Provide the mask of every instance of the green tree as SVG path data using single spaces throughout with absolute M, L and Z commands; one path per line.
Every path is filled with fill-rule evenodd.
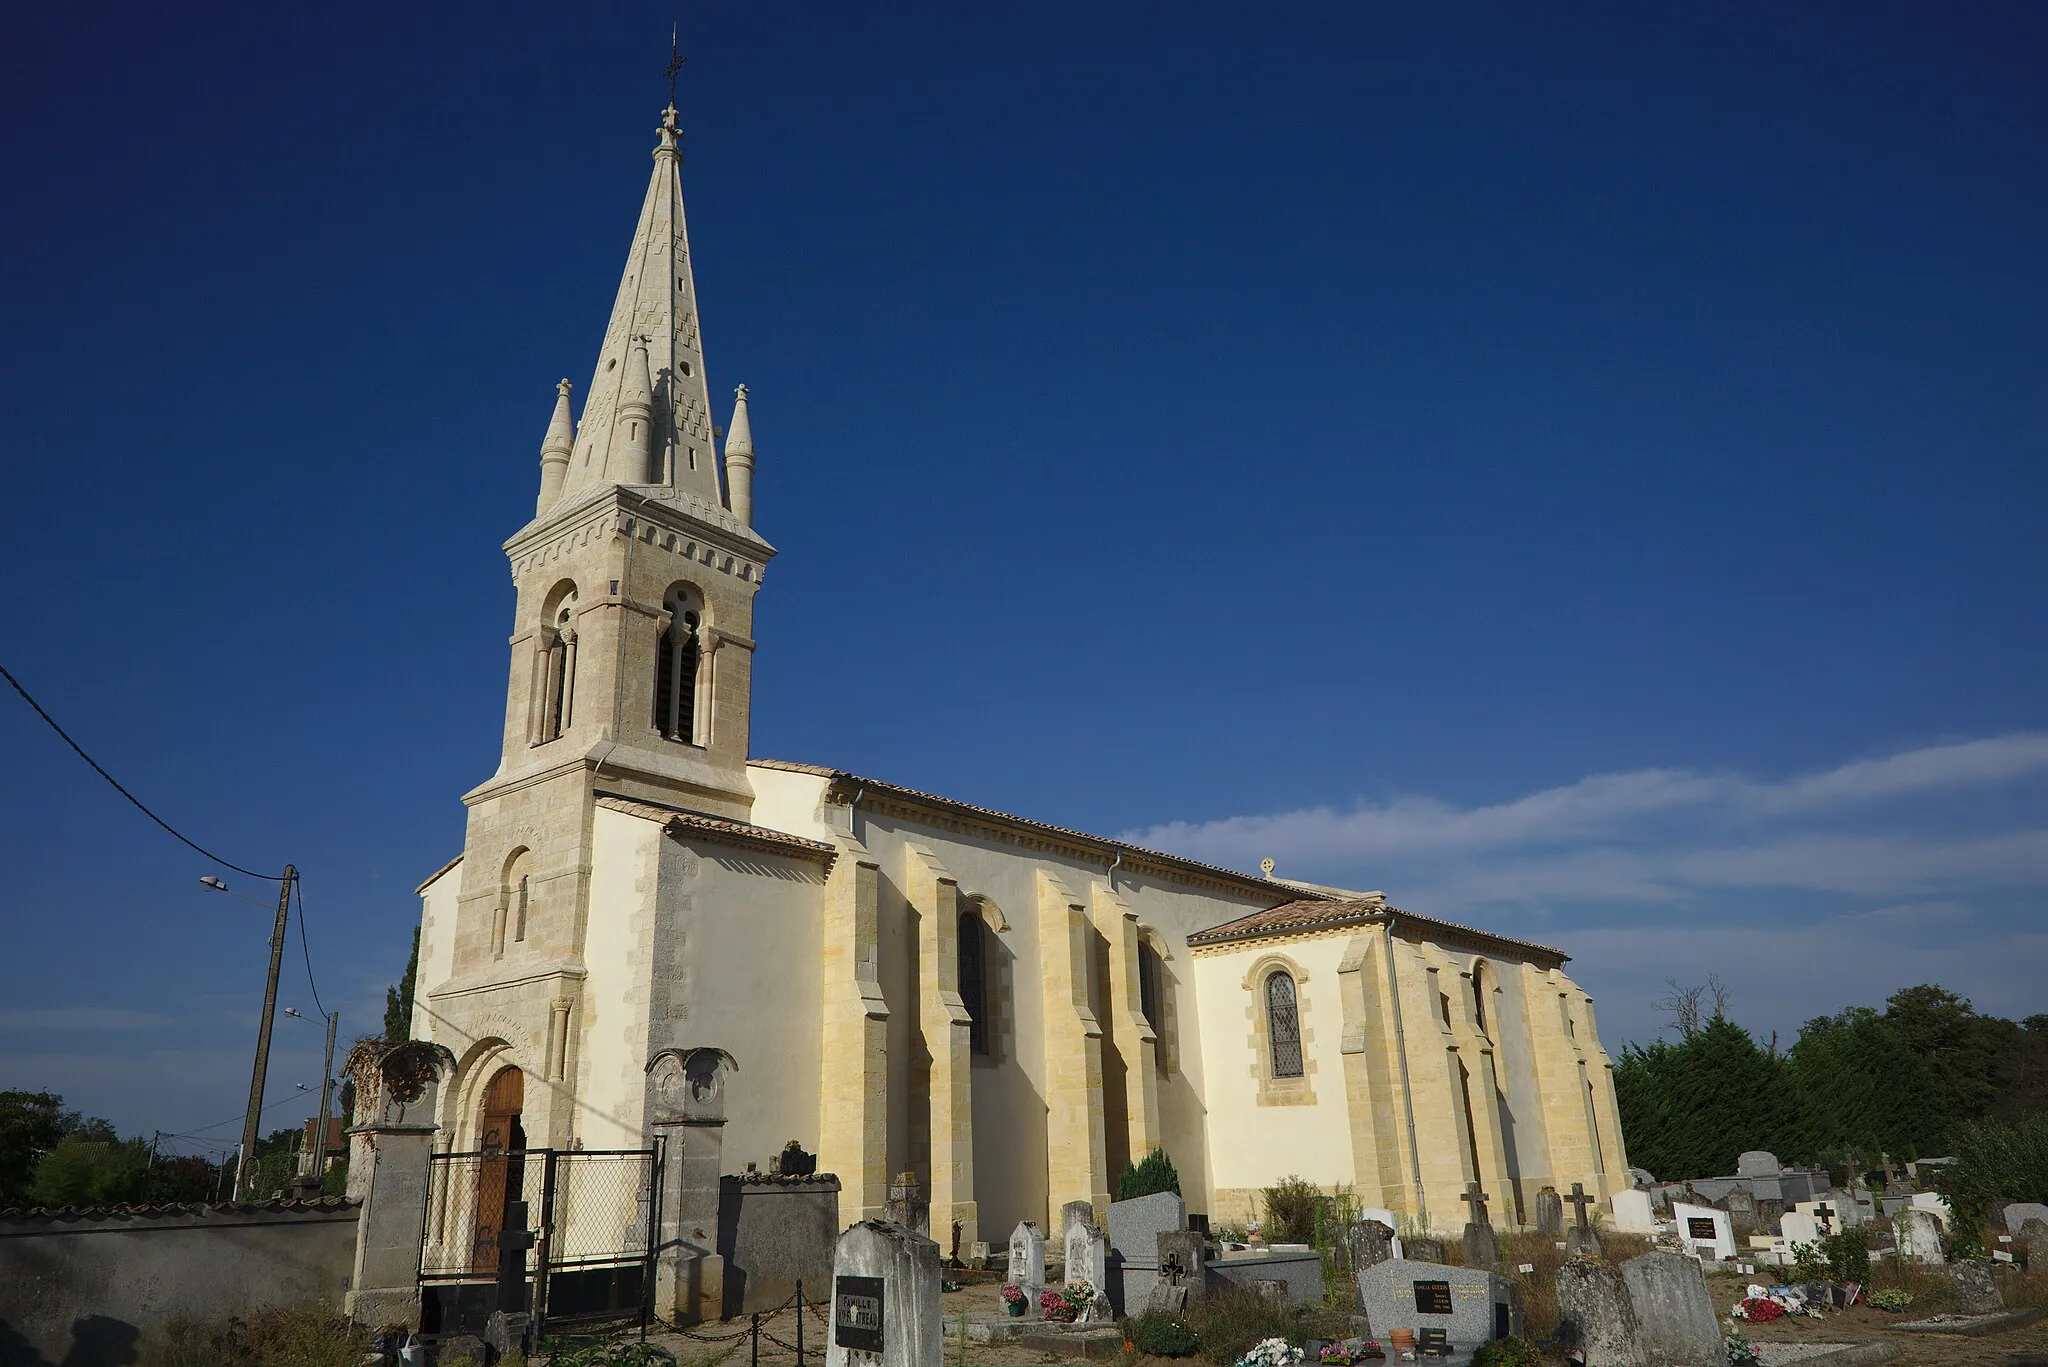
M 1803 1157 L 1811 1147 L 1799 1122 L 1799 1107 L 1786 1058 L 1764 1051 L 1742 1027 L 1718 1015 L 1681 1040 L 1626 1047 L 1614 1075 L 1623 1130 L 1632 1161 L 1664 1177 L 1703 1177 L 1733 1172 L 1740 1152 L 1765 1148 L 1787 1158 Z
M 150 1152 L 146 1141 L 104 1138 L 82 1131 L 69 1135 L 38 1162 L 29 1188 L 29 1199 L 34 1205 L 51 1208 L 142 1203 L 147 1192 Z
M 48 1092 L 0 1091 L 0 1210 L 21 1205 L 26 1198 L 31 1178 L 37 1162 L 60 1143 L 68 1128 L 61 1096 Z M 68 1118 L 74 1125 L 77 1119 L 74 1112 Z
M 1119 1178 L 1116 1199 L 1123 1200 L 1164 1192 L 1179 1193 L 1181 1189 L 1176 1169 L 1163 1149 L 1156 1148 L 1141 1161 L 1134 1165 L 1128 1162 Z
M 405 1043 L 410 1037 L 418 963 L 419 930 L 416 926 L 412 933 L 410 954 L 400 983 L 387 988 L 387 1002 L 384 1021 L 385 1039 L 392 1043 Z
M 2048 1202 L 2048 1114 L 2037 1114 L 2009 1124 L 1996 1121 L 1965 1122 L 1950 1136 L 1954 1160 L 1935 1175 L 1934 1185 L 1949 1202 L 1957 1231 L 1982 1233 L 1994 1206 L 2017 1201 Z
M 1940 1091 L 1933 1066 L 1911 1046 L 1887 1017 L 1868 1007 L 1851 1007 L 1832 1017 L 1820 1017 L 1806 1023 L 1788 1055 L 1791 1080 L 1798 1097 L 1801 1127 L 1814 1157 L 1885 1152 L 1908 1155 L 1931 1154 L 1942 1144 L 1952 1118 L 1927 1102 Z
M 1896 991 L 1888 1000 L 1884 1018 L 1912 1050 L 1929 1064 L 1936 1084 L 1931 1095 L 1951 1124 L 1987 1115 L 1997 1095 L 1997 1060 L 2004 1042 L 2017 1028 L 2007 1021 L 1977 1016 L 1969 1000 L 1936 985 L 1925 984 Z

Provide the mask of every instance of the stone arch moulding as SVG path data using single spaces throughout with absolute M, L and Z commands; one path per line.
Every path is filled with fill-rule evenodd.
M 992 932 L 1002 934 L 1009 932 L 1011 926 L 999 905 L 988 895 L 980 893 L 962 893 L 960 898 L 963 909 L 979 916 Z
M 528 1081 L 537 1084 L 543 1080 L 532 1062 L 532 1050 L 516 1042 L 521 1034 L 508 1019 L 495 1015 L 474 1023 L 477 1031 L 458 1059 L 453 1086 L 442 1089 L 441 1130 L 455 1150 L 475 1148 L 484 1090 L 493 1076 L 506 1066 L 517 1066 Z
M 1247 1042 L 1252 1054 L 1250 1073 L 1255 1085 L 1258 1106 L 1312 1106 L 1318 1103 L 1312 1082 L 1319 1068 L 1312 1045 L 1315 1037 L 1310 1021 L 1309 973 L 1303 966 L 1279 950 L 1270 950 L 1256 957 L 1240 983 L 1247 995 L 1246 1015 L 1252 1028 Z M 1293 981 L 1303 1067 L 1301 1076 L 1277 1077 L 1273 1070 L 1266 982 L 1274 973 L 1286 973 Z
M 1154 953 L 1163 961 L 1172 961 L 1174 957 L 1172 952 L 1170 939 L 1155 927 L 1145 923 L 1138 923 L 1137 932 L 1140 943 L 1150 946 Z

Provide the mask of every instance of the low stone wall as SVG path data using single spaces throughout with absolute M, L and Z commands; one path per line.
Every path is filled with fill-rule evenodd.
M 830 1301 L 841 1184 L 836 1176 L 822 1174 L 815 1177 L 722 1176 L 717 1251 L 724 1260 L 723 1317 L 774 1309 L 792 1296 L 801 1278 L 807 1303 Z
M 0 1363 L 8 1367 L 125 1367 L 136 1360 L 136 1343 L 145 1332 L 171 1318 L 214 1320 L 267 1307 L 322 1301 L 339 1309 L 352 1272 L 357 1219 L 356 1204 L 335 1197 L 320 1201 L 51 1212 L 9 1212 L 0 1219 Z

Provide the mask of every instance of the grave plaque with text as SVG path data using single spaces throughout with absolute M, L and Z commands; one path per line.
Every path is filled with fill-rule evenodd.
M 1416 1310 L 1421 1313 L 1440 1314 L 1453 1314 L 1453 1305 L 1450 1287 L 1448 1281 L 1416 1281 L 1413 1288 Z
M 1710 1218 L 1689 1218 L 1687 1222 L 1689 1235 L 1692 1239 L 1702 1242 L 1713 1242 L 1717 1236 L 1716 1222 Z
M 880 1353 L 883 1349 L 883 1317 L 884 1283 L 881 1277 L 841 1275 L 835 1278 L 835 1342 L 838 1346 L 859 1351 Z

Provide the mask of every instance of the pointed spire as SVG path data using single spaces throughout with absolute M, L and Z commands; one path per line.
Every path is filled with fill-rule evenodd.
M 743 383 L 736 388 L 735 406 L 725 446 L 725 471 L 731 511 L 743 524 L 751 527 L 753 515 L 753 479 L 755 460 L 748 409 L 748 388 Z
M 536 511 L 537 516 L 547 511 L 559 497 L 574 446 L 575 434 L 570 402 L 571 382 L 565 378 L 558 383 L 556 405 L 540 451 L 541 482 Z
M 722 504 L 680 182 L 679 122 L 673 105 L 664 110 L 653 155 L 654 165 L 584 408 L 578 443 L 562 488 L 566 495 L 607 483 L 668 486 L 688 491 L 714 507 Z M 648 410 L 637 431 L 623 412 L 629 390 L 637 394 L 644 382 L 648 390 Z M 633 361 L 635 346 L 644 347 L 645 361 Z
M 654 416 L 655 398 L 649 367 L 648 339 L 635 336 L 629 350 L 617 401 L 608 459 L 607 479 L 614 483 L 641 484 L 656 482 L 650 472 L 650 458 L 656 449 Z

